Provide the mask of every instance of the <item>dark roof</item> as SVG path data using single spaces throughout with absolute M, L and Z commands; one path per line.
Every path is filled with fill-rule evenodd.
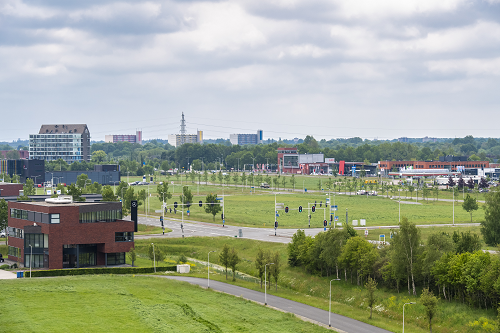
M 86 129 L 88 133 L 88 129 L 86 124 L 63 124 L 59 125 L 55 124 L 57 125 L 42 125 L 40 129 L 39 134 L 71 134 L 69 133 L 83 134 Z

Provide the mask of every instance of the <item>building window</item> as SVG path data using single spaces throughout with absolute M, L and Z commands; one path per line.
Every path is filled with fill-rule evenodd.
M 110 265 L 116 265 L 125 264 L 125 252 L 120 252 L 122 253 L 108 253 L 107 256 L 107 264 Z
M 115 232 L 115 242 L 127 242 L 134 241 L 134 233 L 132 232 Z
M 50 214 L 50 223 L 53 224 L 59 224 L 60 222 L 60 214 Z
M 48 248 L 48 234 L 25 234 L 24 241 L 25 245 L 24 243 L 25 248 L 29 248 L 31 244 L 31 246 L 39 251 L 38 249 Z
M 9 237 L 13 237 L 23 239 L 24 237 L 24 230 L 19 228 L 9 227 L 8 228 Z
M 121 209 L 119 210 L 101 211 L 80 213 L 79 216 L 80 223 L 84 223 L 105 222 L 115 222 L 116 220 L 120 220 L 122 217 L 122 211 Z
M 12 246 L 9 246 L 8 249 L 8 255 L 16 257 L 21 257 L 21 250 L 22 249 L 18 248 Z
M 31 255 L 30 253 L 26 253 L 25 256 L 24 266 L 26 267 L 30 267 L 32 265 L 33 268 L 43 268 L 44 266 L 44 255 L 42 254 L 33 254 L 31 259 Z

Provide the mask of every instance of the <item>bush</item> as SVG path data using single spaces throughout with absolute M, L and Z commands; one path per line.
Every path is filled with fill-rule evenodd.
M 10 267 L 10 265 L 6 264 L 2 265 L 1 264 L 0 269 L 9 269 Z
M 107 274 L 145 274 L 154 272 L 154 267 L 117 267 L 115 268 L 92 268 L 70 269 L 62 269 L 46 270 L 32 271 L 32 277 L 42 277 L 57 276 L 80 275 Z M 167 271 L 176 271 L 176 266 L 168 266 L 164 267 L 156 267 L 156 272 Z

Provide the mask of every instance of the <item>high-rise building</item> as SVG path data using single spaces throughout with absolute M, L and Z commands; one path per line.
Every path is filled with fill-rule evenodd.
M 136 131 L 136 135 L 105 135 L 105 142 L 110 143 L 124 142 L 137 143 L 142 144 L 142 131 Z
M 230 134 L 230 140 L 231 144 L 236 145 L 240 145 L 257 144 L 261 143 L 263 139 L 263 131 L 258 129 L 257 134 Z
M 29 145 L 29 159 L 37 159 L 51 161 L 62 159 L 68 163 L 83 161 L 89 161 L 91 157 L 90 150 L 90 133 L 86 124 L 67 124 L 62 125 L 42 125 L 38 134 L 30 134 Z
M 174 147 L 178 147 L 185 143 L 198 143 L 202 144 L 203 142 L 203 132 L 201 131 L 197 131 L 197 134 L 186 134 L 186 123 L 184 118 L 184 114 L 182 112 L 181 125 L 181 129 L 180 134 L 169 134 L 168 137 L 168 143 Z

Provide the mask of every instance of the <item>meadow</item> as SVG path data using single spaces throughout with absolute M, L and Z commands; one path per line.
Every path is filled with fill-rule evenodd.
M 151 276 L 142 276 L 99 275 L 95 276 L 82 276 L 10 280 L 2 281 L 2 296 L 3 300 L 0 304 L 2 319 L 0 326 L 1 332 L 188 332 L 327 332 L 325 328 L 300 320 L 293 315 L 270 309 L 247 300 L 184 283 Z

